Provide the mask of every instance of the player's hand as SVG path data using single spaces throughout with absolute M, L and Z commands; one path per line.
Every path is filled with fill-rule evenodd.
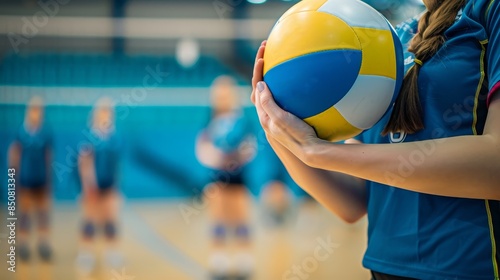
M 83 184 L 82 185 L 82 199 L 89 202 L 93 203 L 97 201 L 99 196 L 99 192 L 96 185 L 85 183 Z
M 275 140 L 304 162 L 308 161 L 308 156 L 317 143 L 321 141 L 317 136 L 313 128 L 294 115 L 281 109 L 275 102 L 272 95 L 264 81 L 260 81 L 254 88 L 254 100 L 261 126 L 263 127 L 269 140 Z
M 260 122 L 264 129 L 269 142 L 274 149 L 286 148 L 296 155 L 301 154 L 305 154 L 306 146 L 314 142 L 319 140 L 316 135 L 315 131 L 307 124 L 295 116 L 281 109 L 274 101 L 272 95 L 263 80 L 264 53 L 267 41 L 263 41 L 257 52 L 254 65 L 252 81 L 252 89 L 251 100 L 256 106 Z M 257 93 L 258 89 L 257 85 L 260 81 L 264 87 L 263 92 Z

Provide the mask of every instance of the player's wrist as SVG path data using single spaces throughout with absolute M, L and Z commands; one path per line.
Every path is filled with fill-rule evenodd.
M 301 160 L 307 165 L 314 168 L 320 168 L 323 166 L 322 163 L 326 159 L 324 158 L 329 156 L 326 151 L 331 149 L 331 146 L 333 143 L 317 138 L 312 138 L 307 140 L 305 145 L 302 146 L 301 151 Z

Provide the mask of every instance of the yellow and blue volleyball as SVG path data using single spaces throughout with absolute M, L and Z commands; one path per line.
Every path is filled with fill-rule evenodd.
M 337 141 L 348 139 L 375 125 L 392 106 L 400 89 L 404 71 L 402 46 L 390 23 L 377 11 L 365 3 L 355 0 L 303 0 L 284 13 L 273 28 L 268 39 L 264 56 L 264 78 L 278 105 L 285 110 L 299 117 L 314 128 L 319 137 L 326 140 Z

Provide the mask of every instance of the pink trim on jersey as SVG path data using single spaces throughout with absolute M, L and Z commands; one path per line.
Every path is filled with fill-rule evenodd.
M 490 101 L 492 97 L 495 92 L 499 92 L 496 94 L 500 94 L 500 81 L 496 83 L 493 87 L 488 94 L 487 99 L 487 107 L 488 105 L 489 107 Z

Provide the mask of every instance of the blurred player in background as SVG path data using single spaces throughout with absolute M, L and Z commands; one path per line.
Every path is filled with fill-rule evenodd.
M 266 166 L 263 177 L 266 179 L 262 189 L 261 201 L 262 201 L 265 218 L 265 222 L 270 226 L 282 226 L 286 221 L 287 213 L 289 212 L 291 201 L 291 194 L 287 185 L 289 176 L 284 166 L 281 162 L 265 139 L 264 139 L 258 143 L 265 143 L 263 149 L 258 153 L 264 153 L 266 157 Z
M 81 249 L 77 258 L 77 264 L 83 273 L 91 273 L 96 264 L 94 241 L 97 234 L 103 232 L 106 241 L 105 256 L 106 265 L 115 268 L 121 266 L 123 261 L 121 254 L 117 251 L 117 229 L 120 201 L 117 189 L 117 174 L 120 144 L 115 131 L 114 118 L 114 110 L 112 101 L 107 98 L 102 98 L 97 101 L 91 114 L 89 133 L 92 137 L 88 146 L 80 151 L 78 164 L 82 187 L 81 201 L 83 220 L 81 231 Z
M 225 76 L 220 76 L 213 82 L 211 90 L 211 101 L 212 111 L 208 124 L 198 137 L 196 151 L 197 157 L 202 164 L 211 169 L 211 182 L 206 186 L 205 193 L 213 225 L 213 247 L 209 262 L 209 268 L 213 279 L 226 279 L 231 275 L 235 275 L 237 279 L 249 279 L 253 269 L 253 260 L 249 252 L 250 246 L 249 216 L 250 204 L 249 192 L 245 187 L 242 174 L 243 167 L 254 155 L 254 145 L 251 139 L 249 122 L 243 114 L 237 91 L 235 82 L 232 78 Z M 228 243 L 228 236 L 233 236 L 237 247 L 235 252 L 231 255 Z
M 18 238 L 19 242 L 18 250 L 20 258 L 25 261 L 30 260 L 29 235 L 32 224 L 36 224 L 38 228 L 38 253 L 42 260 L 49 261 L 52 255 L 52 251 L 49 240 L 51 200 L 50 175 L 50 166 L 52 143 L 51 135 L 44 121 L 44 104 L 40 97 L 35 96 L 29 102 L 26 111 L 24 122 L 21 126 L 14 141 L 9 150 L 9 166 L 16 168 L 18 186 L 19 232 Z
M 288 172 L 268 142 L 263 131 L 259 136 L 259 154 L 266 160 L 262 164 L 259 179 L 263 181 L 261 195 L 263 218 L 264 223 L 271 228 L 285 226 L 288 222 L 300 231 L 313 232 L 320 230 L 324 223 L 318 215 L 321 207 L 310 195 L 294 183 Z

